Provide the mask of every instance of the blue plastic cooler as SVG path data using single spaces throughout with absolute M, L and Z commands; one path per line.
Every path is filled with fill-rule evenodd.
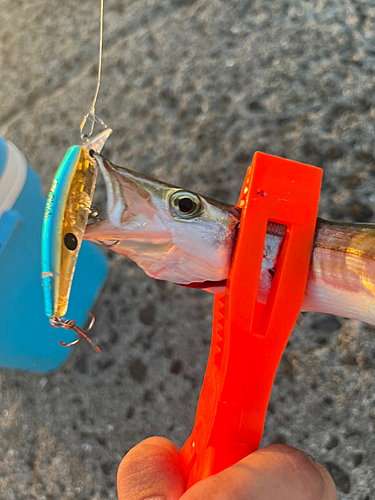
M 58 339 L 70 342 L 76 338 L 76 334 L 70 330 L 56 329 L 50 326 L 49 321 L 45 314 L 41 280 L 41 235 L 46 199 L 42 194 L 40 177 L 27 165 L 25 158 L 15 145 L 0 137 L 0 367 L 15 368 L 42 372 L 56 369 L 64 363 L 72 350 L 57 343 Z M 107 257 L 91 242 L 83 242 L 78 259 L 73 281 L 67 318 L 76 320 L 78 326 L 84 326 L 87 316 L 87 310 L 91 309 L 104 283 L 108 268 Z

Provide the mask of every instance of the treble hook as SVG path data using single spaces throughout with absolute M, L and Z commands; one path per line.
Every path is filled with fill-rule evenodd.
M 95 206 L 91 206 L 90 209 L 88 218 L 97 221 L 101 220 L 100 219 L 100 213 L 99 209 Z
M 95 322 L 95 317 L 90 311 L 86 311 L 91 315 L 91 319 L 90 323 L 88 327 L 85 331 L 78 327 L 74 320 L 69 320 L 57 317 L 50 318 L 50 324 L 55 328 L 61 327 L 65 329 L 71 329 L 80 336 L 74 341 L 70 343 L 66 343 L 58 340 L 59 344 L 65 347 L 70 347 L 78 343 L 81 337 L 82 337 L 92 345 L 97 352 L 101 353 L 100 348 L 93 343 L 91 339 L 87 336 L 86 332 L 91 330 Z

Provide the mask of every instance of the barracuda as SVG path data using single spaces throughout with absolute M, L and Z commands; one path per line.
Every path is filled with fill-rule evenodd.
M 116 166 L 99 154 L 94 154 L 104 176 L 107 192 L 107 219 L 90 224 L 83 238 L 109 246 L 116 252 L 132 259 L 151 277 L 172 282 L 184 286 L 203 289 L 214 293 L 224 291 L 240 221 L 240 209 L 148 177 L 122 167 Z M 375 225 L 330 222 L 318 218 L 302 311 L 312 311 L 329 313 L 375 324 Z M 264 302 L 270 288 L 278 256 L 285 233 L 285 227 L 269 222 L 264 249 L 264 254 L 259 284 L 259 301 Z

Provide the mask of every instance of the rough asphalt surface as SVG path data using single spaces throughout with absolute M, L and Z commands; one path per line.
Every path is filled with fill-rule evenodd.
M 115 130 L 103 153 L 114 162 L 235 205 L 245 173 L 256 150 L 319 166 L 325 170 L 319 216 L 334 220 L 375 221 L 375 96 L 375 5 L 373 1 L 345 0 L 105 0 L 105 36 L 103 82 L 97 107 L 99 115 Z M 83 341 L 74 350 L 68 363 L 59 372 L 45 375 L 0 370 L 0 499 L 116 499 L 116 469 L 124 454 L 139 441 L 151 435 L 163 435 L 182 445 L 190 433 L 210 344 L 212 295 L 152 280 L 128 260 L 109 252 L 112 264 L 108 282 L 93 311 L 98 319 L 92 335 L 104 352 L 99 356 Z M 339 499 L 366 500 L 375 499 L 375 326 L 321 314 L 306 313 L 302 328 L 295 328 L 280 365 L 269 408 L 263 444 L 282 442 L 298 447 L 327 467 L 336 482 Z M 79 121 L 90 107 L 96 84 L 99 0 L 0 0 L 0 132 L 22 150 L 43 180 L 45 194 L 49 190 L 54 173 L 68 147 L 77 142 Z M 97 191 L 97 205 L 105 207 L 105 186 L 100 182 Z

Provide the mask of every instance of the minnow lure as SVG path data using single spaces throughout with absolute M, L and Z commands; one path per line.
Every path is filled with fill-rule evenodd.
M 100 152 L 106 140 L 111 133 L 111 129 L 107 129 L 83 146 L 74 146 L 69 149 L 56 174 L 47 201 L 42 231 L 42 281 L 44 294 L 46 315 L 50 318 L 51 324 L 56 327 L 71 328 L 91 342 L 82 330 L 78 328 L 73 320 L 62 319 L 67 310 L 72 280 L 83 236 L 89 216 L 93 213 L 92 201 L 97 174 L 97 162 L 89 153 Z M 69 345 L 60 341 L 61 345 Z
M 241 215 L 240 209 L 159 181 L 113 164 L 102 156 L 94 154 L 105 179 L 107 194 L 107 219 L 89 224 L 86 229 L 84 239 L 100 242 L 135 261 L 149 276 L 182 285 L 214 292 L 224 292 Z M 329 313 L 375 324 L 375 224 L 338 223 L 317 219 L 316 229 L 311 261 L 302 310 Z M 271 285 L 277 260 L 285 233 L 285 226 L 269 222 L 264 248 L 264 255 L 259 284 L 258 300 L 264 304 Z

